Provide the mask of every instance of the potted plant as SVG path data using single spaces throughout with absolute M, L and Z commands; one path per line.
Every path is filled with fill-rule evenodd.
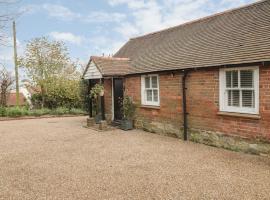
M 97 123 L 101 123 L 99 122 L 103 119 L 102 118 L 100 111 L 100 96 L 103 96 L 104 94 L 104 86 L 101 84 L 95 84 L 95 86 L 91 89 L 90 94 L 90 99 L 91 97 L 94 101 L 93 100 L 94 105 L 93 107 L 95 111 L 95 122 Z
M 133 122 L 135 114 L 136 108 L 136 106 L 133 101 L 131 97 L 127 96 L 124 96 L 122 106 L 123 116 L 123 120 L 121 122 L 121 126 L 120 126 L 122 130 L 129 130 L 133 129 Z

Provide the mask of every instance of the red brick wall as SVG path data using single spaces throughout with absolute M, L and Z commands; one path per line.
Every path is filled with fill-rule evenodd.
M 219 69 L 205 70 L 199 70 L 191 73 L 187 80 L 187 85 L 188 89 L 187 94 L 187 107 L 189 114 L 188 118 L 190 127 L 224 133 L 227 134 L 240 135 L 246 137 L 252 138 L 257 137 L 261 137 L 270 139 L 270 112 L 269 108 L 270 104 L 270 95 L 269 91 L 270 85 L 270 67 L 260 67 L 260 114 L 261 118 L 260 120 L 254 119 L 250 119 L 239 117 L 223 116 L 217 115 L 219 108 Z
M 153 108 L 141 107 L 141 77 L 139 76 L 130 77 L 125 79 L 125 93 L 133 98 L 136 103 L 138 107 L 137 110 L 137 114 L 145 119 L 149 121 L 166 122 L 173 124 L 175 126 L 180 128 L 182 123 L 182 108 L 181 83 L 180 78 L 182 77 L 178 74 L 164 73 L 159 75 L 160 99 L 160 108 Z
M 270 67 L 260 67 L 260 114 L 261 118 L 260 120 L 228 116 L 221 116 L 217 114 L 219 110 L 219 69 L 202 69 L 191 72 L 187 79 L 187 98 L 188 124 L 189 128 L 211 131 L 234 135 L 238 135 L 251 138 L 259 137 L 270 139 Z M 138 107 L 137 112 L 139 117 L 148 122 L 156 122 L 169 123 L 179 129 L 182 125 L 182 97 L 181 74 L 178 72 L 173 75 L 172 73 L 160 73 L 160 108 L 158 109 Z M 125 83 L 126 94 L 131 95 L 138 105 L 140 105 L 141 91 L 141 84 L 140 76 L 134 76 L 126 78 Z
M 110 79 L 105 79 L 104 82 L 104 94 L 105 108 L 106 118 L 111 118 L 106 120 L 111 120 L 112 110 L 112 80 Z

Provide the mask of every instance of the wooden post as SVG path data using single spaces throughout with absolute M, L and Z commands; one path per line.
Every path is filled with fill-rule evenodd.
M 104 122 L 105 118 L 105 101 L 104 97 L 105 93 L 102 97 L 101 95 L 101 109 L 102 119 Z M 104 80 L 102 77 L 101 82 L 103 85 L 104 87 Z
M 88 90 L 89 100 L 88 104 L 89 102 L 88 106 L 89 114 L 89 118 L 92 118 L 93 117 L 92 110 L 92 99 L 90 95 L 90 92 L 92 88 L 92 83 L 90 79 L 89 78 L 88 86 Z
M 16 87 L 16 106 L 19 106 L 19 84 L 18 69 L 17 55 L 17 51 L 16 36 L 16 25 L 14 20 L 13 23 L 13 35 L 14 51 L 14 59 L 15 71 Z

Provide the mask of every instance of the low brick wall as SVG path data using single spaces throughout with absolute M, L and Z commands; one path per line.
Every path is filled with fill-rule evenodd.
M 243 152 L 253 154 L 270 156 L 270 143 L 262 138 L 255 139 L 247 138 L 235 135 L 228 135 L 218 132 L 214 132 L 205 130 L 193 129 L 189 129 L 188 132 L 189 140 L 198 143 L 206 144 L 207 145 L 227 149 L 229 150 Z M 138 118 L 135 122 L 136 128 L 144 130 L 150 132 L 173 137 L 179 138 L 183 139 L 183 131 L 182 127 L 173 125 L 165 121 L 161 122 L 154 121 L 150 121 L 144 118 Z
M 196 130 L 192 129 L 194 130 L 189 130 L 189 137 L 191 141 L 204 144 L 211 146 L 223 148 L 235 151 L 237 151 L 254 154 L 259 155 L 265 155 L 270 156 L 270 143 L 262 138 L 263 139 L 253 139 L 236 136 L 223 134 L 224 133 L 213 132 L 202 130 Z

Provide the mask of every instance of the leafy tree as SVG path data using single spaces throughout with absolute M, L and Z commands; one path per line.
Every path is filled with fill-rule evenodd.
M 19 65 L 25 68 L 27 76 L 31 79 L 33 83 L 40 88 L 41 102 L 41 107 L 44 107 L 46 99 L 51 97 L 58 93 L 59 97 L 63 96 L 62 92 L 70 92 L 66 86 L 68 85 L 69 87 L 74 89 L 74 85 L 78 84 L 71 85 L 71 83 L 75 81 L 79 81 L 80 74 L 77 70 L 76 71 L 77 67 L 76 63 L 72 62 L 69 56 L 67 48 L 63 42 L 49 40 L 47 37 L 42 37 L 38 38 L 34 38 L 27 43 L 25 52 L 24 56 L 19 58 Z

